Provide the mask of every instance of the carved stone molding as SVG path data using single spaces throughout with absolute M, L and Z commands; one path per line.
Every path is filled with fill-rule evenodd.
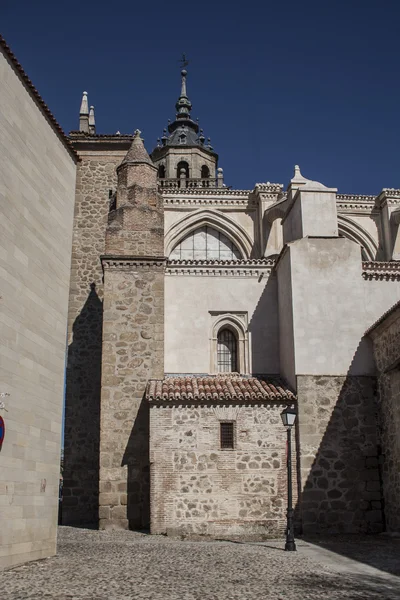
M 253 208 L 257 206 L 257 201 L 252 198 L 245 197 L 244 199 L 236 198 L 224 198 L 206 197 L 204 198 L 200 197 L 188 198 L 176 196 L 172 197 L 167 197 L 163 193 L 164 205 L 167 209 L 171 204 L 175 208 L 191 206 L 208 205 L 217 205 L 220 207 L 229 207 Z
M 166 189 L 161 188 L 159 191 L 164 197 L 169 196 L 177 197 L 180 196 L 189 196 L 193 195 L 201 197 L 206 196 L 249 196 L 252 190 L 237 190 L 225 188 L 205 188 L 201 189 L 197 188 L 185 188 L 172 190 Z
M 251 260 L 228 261 L 168 261 L 166 268 L 166 275 L 185 276 L 214 277 L 257 278 L 261 278 L 270 274 L 276 262 L 274 259 L 249 259 Z
M 367 261 L 363 261 L 363 270 L 362 275 L 365 280 L 394 281 L 400 281 L 400 262 L 394 261 L 387 262 Z
M 141 269 L 142 270 L 153 270 L 163 271 L 165 267 L 166 259 L 165 257 L 124 257 L 100 256 L 103 271 L 112 269 L 125 271 Z

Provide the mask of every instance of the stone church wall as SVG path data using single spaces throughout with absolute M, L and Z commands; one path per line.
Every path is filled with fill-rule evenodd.
M 147 264 L 141 264 L 139 259 L 136 264 L 121 266 L 105 260 L 105 292 L 103 348 L 102 397 L 101 421 L 99 522 L 100 528 L 144 528 L 149 526 L 149 421 L 148 406 L 143 398 L 149 377 L 162 378 L 164 374 L 164 263 L 151 261 Z
M 7 411 L 0 409 L 6 425 L 5 437 L 0 453 L 0 567 L 10 567 L 22 562 L 44 558 L 55 554 L 56 546 L 66 334 L 76 168 L 74 158 L 40 102 L 37 93 L 25 85 L 20 66 L 16 68 L 8 53 L 0 50 L 0 267 L 1 277 L 0 392 L 9 394 L 4 400 Z
M 119 151 L 82 152 L 77 174 L 71 278 L 68 320 L 68 347 L 65 428 L 65 451 L 63 517 L 63 524 L 77 524 L 98 523 L 99 468 L 100 402 L 102 325 L 103 276 L 100 258 L 105 249 L 105 234 L 109 209 L 109 190 L 116 187 L 116 168 L 126 153 L 126 149 Z
M 150 415 L 151 513 L 152 533 L 189 536 L 200 535 L 215 537 L 225 536 L 270 537 L 283 534 L 286 522 L 286 492 L 287 488 L 286 461 L 286 431 L 279 416 L 284 406 L 272 403 L 251 405 L 221 406 L 206 404 L 176 404 L 151 404 Z M 236 449 L 220 450 L 220 420 L 236 420 Z M 296 491 L 295 444 L 293 439 L 293 461 L 294 491 Z
M 297 387 L 299 414 L 299 429 L 301 473 L 301 517 L 304 534 L 321 532 L 338 533 L 375 533 L 383 531 L 383 518 L 378 446 L 376 382 L 374 377 L 364 376 L 297 376 Z
M 383 461 L 383 493 L 385 505 L 385 517 L 387 530 L 391 532 L 400 532 L 400 512 L 399 508 L 400 488 L 400 366 L 400 309 L 398 308 L 393 312 L 371 333 L 374 340 L 374 351 L 378 374 L 380 439 L 382 447 Z

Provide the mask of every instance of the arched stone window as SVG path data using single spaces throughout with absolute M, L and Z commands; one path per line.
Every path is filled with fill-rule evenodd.
M 175 247 L 169 258 L 172 260 L 238 260 L 242 258 L 240 251 L 232 241 L 221 232 L 209 226 L 203 226 L 193 231 L 180 242 Z
M 203 165 L 201 168 L 201 177 L 202 179 L 206 179 L 210 177 L 210 171 L 208 166 L 207 165 Z
M 160 179 L 164 179 L 166 175 L 166 170 L 164 165 L 160 165 L 158 169 L 158 178 Z
M 177 176 L 178 180 L 181 176 L 183 169 L 185 172 L 185 177 L 188 178 L 189 178 L 189 164 L 185 161 L 180 161 L 177 165 Z
M 218 372 L 221 373 L 238 372 L 237 363 L 237 341 L 234 332 L 228 328 L 224 328 L 219 331 L 217 339 L 217 356 Z
M 210 337 L 210 373 L 215 374 L 233 372 L 243 374 L 250 374 L 251 370 L 251 363 L 249 351 L 248 318 L 247 312 L 232 312 L 210 311 L 211 324 Z

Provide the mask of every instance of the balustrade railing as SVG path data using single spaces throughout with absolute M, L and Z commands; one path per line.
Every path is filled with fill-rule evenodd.
M 182 178 L 178 179 L 158 179 L 158 183 L 161 189 L 177 189 L 200 188 L 215 188 L 219 187 L 217 178 Z M 221 186 L 222 188 L 222 181 Z

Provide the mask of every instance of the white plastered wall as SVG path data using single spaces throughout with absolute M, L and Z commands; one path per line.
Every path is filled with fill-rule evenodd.
M 354 242 L 341 238 L 324 239 L 308 238 L 292 242 L 288 247 L 278 266 L 279 288 L 292 295 L 291 318 L 293 322 L 294 356 L 290 354 L 290 346 L 281 342 L 281 362 L 292 375 L 289 379 L 293 385 L 292 374 L 323 375 L 369 375 L 375 372 L 371 349 L 368 340 L 363 339 L 365 331 L 400 298 L 400 287 L 397 281 L 369 281 L 363 279 L 360 247 Z M 280 336 L 289 335 L 283 328 Z M 280 314 L 280 321 L 286 318 L 284 314 Z M 290 270 L 285 263 L 290 260 Z M 291 311 L 288 305 L 286 312 Z
M 223 276 L 211 276 L 167 275 L 165 281 L 165 372 L 170 373 L 209 373 L 211 363 L 210 346 L 213 318 L 210 312 L 247 312 L 249 336 L 250 372 L 255 373 L 279 374 L 279 352 L 278 329 L 277 288 L 275 276 L 270 276 L 268 280 L 264 278 L 237 276 L 233 277 Z

